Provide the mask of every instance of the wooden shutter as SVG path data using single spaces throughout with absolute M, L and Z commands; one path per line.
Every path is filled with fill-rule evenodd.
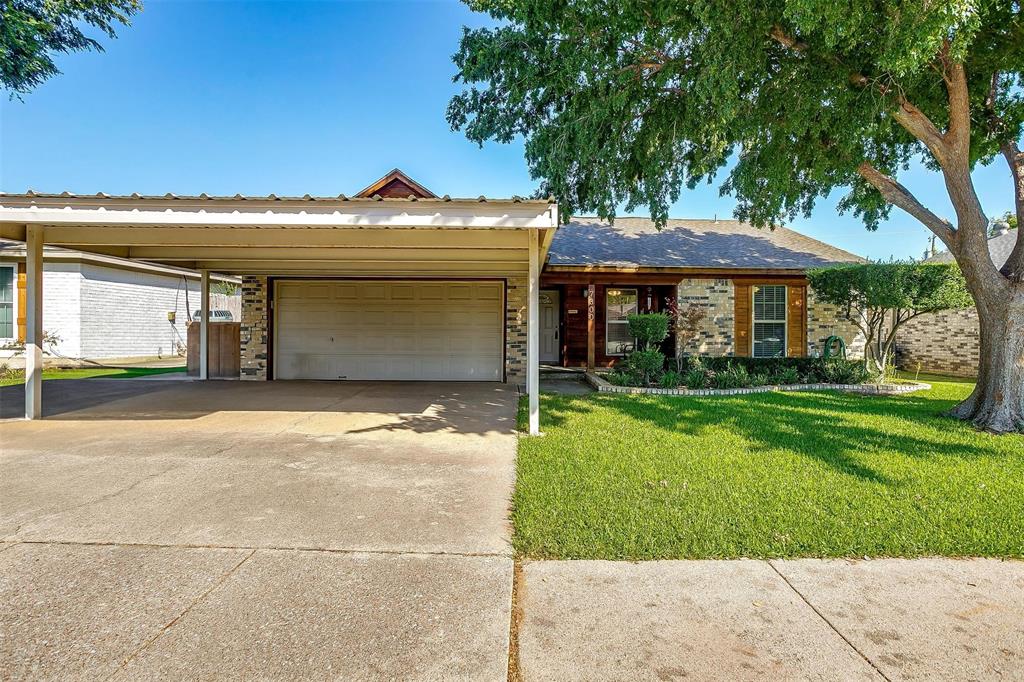
M 787 357 L 804 357 L 806 353 L 806 335 L 807 331 L 806 322 L 806 286 L 787 286 Z
M 734 337 L 734 355 L 740 357 L 749 357 L 751 353 L 751 321 L 752 317 L 751 304 L 751 292 L 750 285 L 734 283 L 734 295 L 735 299 L 734 308 L 735 332 Z

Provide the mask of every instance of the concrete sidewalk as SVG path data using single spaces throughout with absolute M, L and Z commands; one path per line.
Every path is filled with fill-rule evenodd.
M 525 564 L 517 588 L 517 606 L 522 616 L 518 631 L 518 665 L 523 680 L 752 680 L 756 679 L 845 680 L 1024 680 L 1024 562 L 989 560 L 888 560 L 691 561 L 619 562 L 593 561 L 538 562 Z

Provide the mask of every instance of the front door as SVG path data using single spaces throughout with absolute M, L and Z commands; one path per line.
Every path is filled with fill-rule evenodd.
M 540 292 L 540 308 L 539 312 L 540 322 L 539 338 L 540 348 L 540 362 L 558 363 L 560 359 L 559 348 L 559 313 L 560 307 L 559 292 L 555 290 L 544 290 Z

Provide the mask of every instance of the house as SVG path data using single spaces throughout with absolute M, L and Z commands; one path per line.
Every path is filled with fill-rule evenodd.
M 44 330 L 58 341 L 45 351 L 63 359 L 136 359 L 184 355 L 189 317 L 199 305 L 199 273 L 190 270 L 47 246 L 43 252 Z M 0 348 L 26 339 L 26 269 L 24 244 L 0 241 Z M 212 308 L 231 311 L 237 320 L 240 313 L 239 296 L 216 293 L 212 297 Z M 0 351 L 0 358 L 12 356 L 14 351 Z M 234 278 L 220 277 L 219 281 L 234 283 Z
M 579 218 L 561 227 L 555 235 L 541 279 L 540 361 L 567 366 L 606 367 L 621 359 L 633 346 L 626 319 L 631 313 L 664 311 L 672 299 L 682 308 L 693 304 L 706 310 L 698 336 L 685 350 L 688 354 L 766 357 L 784 356 L 801 357 L 821 354 L 823 341 L 833 334 L 842 337 L 853 355 L 860 347 L 857 328 L 839 315 L 834 307 L 815 302 L 804 276 L 808 268 L 862 261 L 859 257 L 786 228 L 760 230 L 736 220 L 670 220 L 660 231 L 649 218 L 619 218 L 612 224 L 593 218 Z M 669 338 L 665 350 L 671 351 L 676 340 Z
M 396 169 L 352 196 L 125 196 L 24 193 L 0 195 L 0 237 L 27 242 L 26 304 L 30 370 L 37 365 L 35 347 L 44 325 L 40 282 L 43 244 L 201 272 L 201 300 L 208 306 L 210 272 L 241 278 L 241 379 L 252 381 L 297 379 L 502 381 L 528 384 L 530 433 L 538 432 L 539 360 L 605 366 L 630 344 L 621 319 L 632 310 L 658 309 L 666 295 L 708 306 L 710 326 L 701 347 L 711 353 L 802 355 L 815 352 L 824 334 L 843 331 L 842 323 L 822 307 L 807 304 L 805 267 L 856 258 L 791 231 L 760 232 L 728 220 L 673 224 L 662 233 L 636 220 L 621 220 L 615 227 L 581 220 L 561 228 L 555 200 L 440 197 Z M 26 416 L 39 417 L 42 386 L 37 372 L 28 371 L 26 381 Z M 201 321 L 200 376 L 208 377 L 209 324 Z M 542 328 L 549 335 L 542 352 Z
M 898 332 L 896 343 L 897 364 L 901 369 L 959 376 L 972 377 L 977 375 L 979 363 L 980 345 L 979 321 L 976 309 L 972 307 L 959 310 L 950 310 L 919 316 L 905 323 Z M 988 241 L 990 255 L 996 267 L 1002 267 L 1009 258 L 1017 239 L 1017 231 L 1005 229 Z M 952 253 L 943 252 L 928 258 L 925 262 L 955 263 Z

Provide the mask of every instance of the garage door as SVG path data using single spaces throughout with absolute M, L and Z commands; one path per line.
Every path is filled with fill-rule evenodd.
M 275 377 L 279 379 L 422 380 L 501 381 L 503 360 L 503 285 L 499 282 L 379 281 L 332 280 L 316 281 L 277 281 L 275 295 Z

